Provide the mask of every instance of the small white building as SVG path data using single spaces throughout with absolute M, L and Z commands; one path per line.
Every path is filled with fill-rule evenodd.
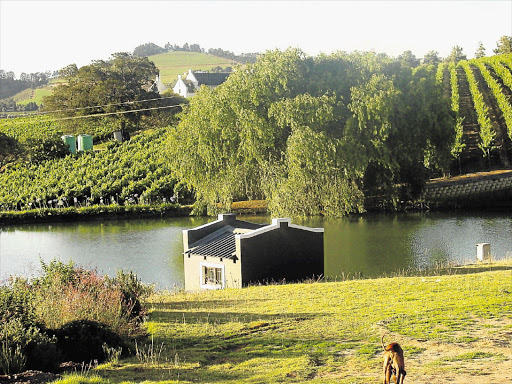
M 194 96 L 198 89 L 202 86 L 207 86 L 211 88 L 214 88 L 221 84 L 226 80 L 230 73 L 214 73 L 208 72 L 192 71 L 190 68 L 188 72 L 185 79 L 183 79 L 182 75 L 178 75 L 178 79 L 173 89 L 174 93 L 178 94 L 186 98 Z
M 157 75 L 155 81 L 150 88 L 150 91 L 157 92 L 160 94 L 161 94 L 167 90 L 167 88 L 163 82 L 161 80 L 159 75 Z
M 324 228 L 313 228 L 292 224 L 290 218 L 276 218 L 268 225 L 257 224 L 237 219 L 235 214 L 220 214 L 217 220 L 201 226 L 183 231 L 185 291 L 197 291 L 207 289 L 240 288 L 252 283 L 276 281 L 298 281 L 324 274 Z

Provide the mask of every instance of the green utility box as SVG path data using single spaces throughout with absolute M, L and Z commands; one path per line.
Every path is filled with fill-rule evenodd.
M 74 135 L 66 135 L 62 136 L 62 139 L 67 146 L 68 146 L 70 151 L 72 154 L 76 154 L 76 139 Z
M 78 151 L 81 152 L 92 150 L 93 150 L 93 139 L 91 135 L 84 134 L 80 134 L 78 137 Z

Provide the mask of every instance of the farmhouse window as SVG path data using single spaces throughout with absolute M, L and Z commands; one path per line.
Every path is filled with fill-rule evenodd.
M 215 266 L 203 265 L 202 272 L 202 285 L 208 286 L 214 288 L 212 287 L 217 287 L 221 288 L 223 285 L 223 268 Z

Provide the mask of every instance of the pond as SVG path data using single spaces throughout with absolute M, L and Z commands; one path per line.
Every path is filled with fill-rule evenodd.
M 461 263 L 476 260 L 476 244 L 483 242 L 491 243 L 492 256 L 496 259 L 512 257 L 512 215 L 505 213 L 482 213 L 453 214 L 443 213 L 412 213 L 391 215 L 379 214 L 356 215 L 341 219 L 310 218 L 291 222 L 325 229 L 325 275 L 331 277 L 362 275 L 370 277 L 380 276 L 410 268 L 418 268 L 451 262 Z M 182 231 L 215 220 L 211 217 L 186 217 L 181 218 L 143 219 L 134 220 L 39 224 L 0 227 L 0 283 L 5 283 L 10 275 L 33 276 L 41 272 L 41 261 L 48 262 L 55 258 L 66 262 L 72 259 L 76 264 L 89 268 L 96 268 L 99 272 L 114 275 L 118 269 L 135 271 L 143 282 L 155 284 L 160 289 L 170 289 L 184 286 L 182 251 Z M 271 218 L 267 216 L 242 216 L 241 219 L 261 223 L 270 223 Z

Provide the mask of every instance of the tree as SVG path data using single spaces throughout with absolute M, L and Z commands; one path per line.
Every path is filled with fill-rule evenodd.
M 139 58 L 127 53 L 115 53 L 106 61 L 100 60 L 79 69 L 74 65 L 70 65 L 61 71 L 66 82 L 55 87 L 53 94 L 43 99 L 44 111 L 61 111 L 56 114 L 62 118 L 69 118 L 64 122 L 71 127 L 81 126 L 82 121 L 75 119 L 80 116 L 101 115 L 109 114 L 104 119 L 108 120 L 112 130 L 125 129 L 130 130 L 135 129 L 146 112 L 125 113 L 132 110 L 142 109 L 153 106 L 148 103 L 140 103 L 145 100 L 159 98 L 157 93 L 146 91 L 158 72 L 154 64 L 145 57 Z
M 140 45 L 135 48 L 133 52 L 133 56 L 144 57 L 149 56 L 161 53 L 166 51 L 167 50 L 153 43 L 145 43 L 147 44 Z
M 423 66 L 413 69 L 407 64 L 373 53 L 341 53 L 313 58 L 296 49 L 269 51 L 252 64 L 232 73 L 227 81 L 215 89 L 202 88 L 185 109 L 179 124 L 171 134 L 168 145 L 170 158 L 180 180 L 195 189 L 198 207 L 207 206 L 210 211 L 229 208 L 232 201 L 243 199 L 266 198 L 273 214 L 309 215 L 316 214 L 339 216 L 363 209 L 364 194 L 379 193 L 386 199 L 396 200 L 398 191 L 394 185 L 404 185 L 411 196 L 418 193 L 428 176 L 428 172 L 444 165 L 444 159 L 449 158 L 454 129 L 448 103 L 435 80 L 436 68 Z
M 467 58 L 465 54 L 463 53 L 463 49 L 459 46 L 454 46 L 450 54 L 446 59 L 447 62 L 454 62 L 456 65 L 459 61 L 463 60 L 466 60 Z
M 414 54 L 409 50 L 407 50 L 397 57 L 397 60 L 401 62 L 405 65 L 412 67 L 416 67 L 420 64 L 420 60 L 416 58 Z
M 189 49 L 190 49 L 191 52 L 202 53 L 203 51 L 200 46 L 199 44 L 191 44 Z
M 499 41 L 497 43 L 497 48 L 492 51 L 497 55 L 500 54 L 512 53 L 512 36 L 506 36 L 506 35 L 501 37 Z
M 438 52 L 436 51 L 430 51 L 424 56 L 423 60 L 423 64 L 432 65 L 433 65 L 437 66 L 441 61 L 441 60 L 438 55 Z
M 485 48 L 482 42 L 479 42 L 479 44 L 476 52 L 475 53 L 475 58 L 480 58 L 485 57 Z

